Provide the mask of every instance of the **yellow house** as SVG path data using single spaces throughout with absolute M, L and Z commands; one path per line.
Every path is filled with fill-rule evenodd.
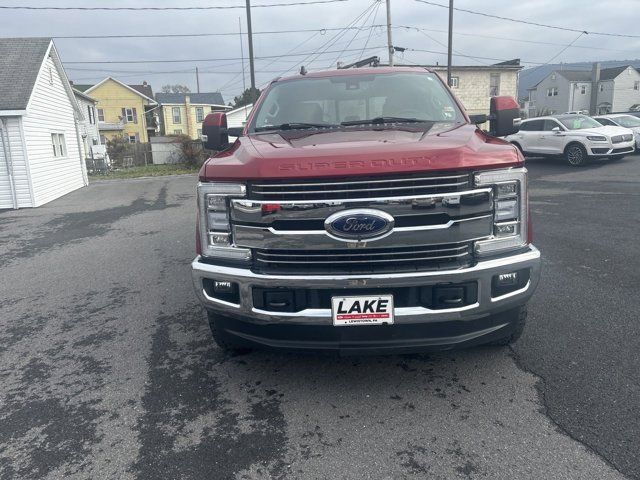
M 230 107 L 225 106 L 221 93 L 217 92 L 209 93 L 158 93 L 154 96 L 161 106 L 161 120 L 163 127 L 164 135 L 187 135 L 193 139 L 200 139 L 202 132 L 202 123 L 206 115 L 214 111 L 224 111 L 229 109 Z
M 130 143 L 149 142 L 149 137 L 155 134 L 155 127 L 153 109 L 159 105 L 153 98 L 151 87 L 145 82 L 141 85 L 127 85 L 109 76 L 97 84 L 86 89 L 85 93 L 97 100 L 96 110 L 98 119 L 98 127 L 103 141 L 122 135 Z

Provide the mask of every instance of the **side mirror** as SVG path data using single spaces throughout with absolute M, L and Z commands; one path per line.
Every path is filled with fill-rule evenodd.
M 503 96 L 491 97 L 490 106 L 490 134 L 499 137 L 510 135 L 519 132 L 521 121 L 519 105 L 513 97 Z
M 204 148 L 216 151 L 220 151 L 228 148 L 229 144 L 227 125 L 226 113 L 218 112 L 207 114 L 203 122 L 202 129 L 202 139 Z
M 558 132 L 559 134 L 561 130 L 560 127 L 557 126 L 552 128 L 552 131 L 557 134 Z
M 487 122 L 488 118 L 486 114 L 476 114 L 472 115 L 469 115 L 470 121 L 472 124 L 479 125 Z

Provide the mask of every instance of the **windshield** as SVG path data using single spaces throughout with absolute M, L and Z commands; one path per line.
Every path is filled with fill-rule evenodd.
M 630 115 L 624 115 L 626 116 L 615 117 L 611 119 L 623 127 L 631 128 L 636 127 L 640 127 L 640 118 L 635 117 Z
M 253 132 L 278 129 L 282 126 L 287 129 L 321 126 L 340 128 L 362 124 L 374 119 L 377 126 L 409 119 L 430 122 L 463 122 L 464 118 L 453 98 L 436 75 L 426 72 L 398 72 L 400 73 L 359 74 L 317 78 L 303 78 L 285 81 L 274 84 L 259 107 L 249 131 Z
M 592 118 L 582 115 L 570 115 L 572 116 L 563 117 L 557 118 L 564 126 L 570 130 L 577 130 L 591 128 L 596 128 L 604 126 Z

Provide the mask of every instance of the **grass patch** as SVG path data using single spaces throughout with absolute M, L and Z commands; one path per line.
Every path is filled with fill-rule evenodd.
M 164 165 L 151 165 L 134 167 L 112 171 L 111 171 L 106 174 L 90 174 L 89 178 L 94 180 L 107 179 L 120 179 L 144 177 L 150 177 L 171 175 L 195 173 L 199 172 L 199 167 L 183 164 L 168 164 Z

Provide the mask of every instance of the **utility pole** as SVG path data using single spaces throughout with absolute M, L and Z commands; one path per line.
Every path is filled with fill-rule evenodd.
M 246 0 L 247 28 L 248 26 L 248 37 L 249 55 L 250 71 L 251 87 L 254 91 L 256 87 L 255 84 L 254 55 L 253 51 L 252 30 L 251 15 L 251 11 L 250 0 Z
M 195 69 L 196 79 L 197 89 L 197 93 L 200 93 L 200 89 L 199 74 L 198 68 L 196 65 Z
M 394 59 L 393 57 L 394 53 L 394 49 L 392 40 L 391 21 L 391 11 L 390 0 L 386 0 L 387 28 L 387 38 L 389 57 L 389 66 L 394 66 Z
M 448 45 L 448 49 L 447 56 L 448 54 L 447 69 L 447 85 L 451 87 L 452 81 L 451 69 L 452 65 L 452 46 L 453 24 L 453 4 L 454 0 L 449 0 L 449 14 Z
M 243 40 L 242 33 L 241 20 L 239 16 L 238 20 L 239 24 L 239 35 L 240 41 L 241 59 L 242 76 L 243 86 L 243 94 L 245 90 L 246 92 L 246 83 L 245 72 L 244 59 Z

